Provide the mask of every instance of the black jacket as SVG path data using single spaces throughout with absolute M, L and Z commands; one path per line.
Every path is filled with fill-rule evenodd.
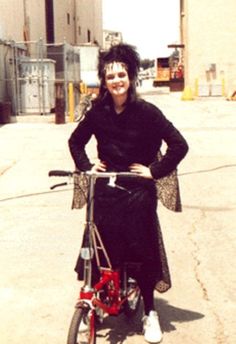
M 128 166 L 134 163 L 138 163 L 149 166 L 153 177 L 156 179 L 160 178 L 168 174 L 176 168 L 178 164 L 184 157 L 189 149 L 186 141 L 180 133 L 158 108 L 152 104 L 143 100 L 138 100 L 129 104 L 122 113 L 116 114 L 111 105 L 102 106 L 98 104 L 94 105 L 92 109 L 88 111 L 83 121 L 80 122 L 72 134 L 69 140 L 69 147 L 77 168 L 84 171 L 91 169 L 92 165 L 85 151 L 85 147 L 92 135 L 95 135 L 97 142 L 98 158 L 106 163 L 110 170 L 123 171 L 128 171 Z M 155 158 L 161 146 L 163 140 L 167 145 L 167 149 L 162 160 L 159 161 Z

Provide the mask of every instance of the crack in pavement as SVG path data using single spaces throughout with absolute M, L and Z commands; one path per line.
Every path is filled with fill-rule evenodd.
M 13 161 L 11 164 L 4 167 L 1 167 L 0 170 L 0 176 L 2 176 L 4 174 L 10 169 L 17 163 L 17 161 Z
M 196 233 L 197 229 L 196 219 L 192 226 L 193 230 L 192 231 L 188 233 L 189 239 L 191 242 L 194 248 L 192 252 L 192 256 L 194 261 L 194 272 L 196 280 L 202 291 L 203 298 L 207 303 L 208 307 L 214 318 L 216 323 L 215 336 L 216 344 L 226 344 L 227 342 L 227 338 L 224 331 L 224 325 L 219 314 L 218 314 L 210 297 L 209 294 L 208 290 L 205 284 L 200 275 L 201 260 L 199 257 L 200 252 L 200 248 L 197 242 L 194 238 L 194 234 Z M 205 211 L 201 210 L 201 218 L 206 218 L 206 216 Z

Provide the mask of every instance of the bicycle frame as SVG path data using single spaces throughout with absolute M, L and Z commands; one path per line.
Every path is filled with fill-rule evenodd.
M 88 242 L 87 246 L 81 248 L 81 257 L 84 261 L 84 284 L 80 291 L 79 297 L 75 307 L 79 307 L 83 304 L 87 304 L 91 309 L 99 308 L 111 315 L 118 315 L 122 306 L 133 293 L 137 292 L 138 286 L 132 289 L 129 293 L 121 287 L 120 271 L 116 270 L 113 270 L 110 260 L 103 244 L 101 238 L 94 222 L 94 201 L 95 183 L 98 178 L 108 178 L 109 180 L 108 185 L 112 187 L 121 187 L 116 185 L 116 180 L 117 176 L 133 177 L 137 177 L 137 174 L 129 172 L 95 172 L 89 171 L 85 172 L 80 172 L 89 178 L 88 188 L 88 195 L 86 211 L 86 217 L 85 230 L 87 230 L 88 236 Z M 94 253 L 100 272 L 100 280 L 92 287 L 92 261 Z M 73 176 L 73 174 L 78 172 L 54 171 L 50 171 L 48 176 Z M 101 267 L 98 250 L 102 250 L 108 267 Z M 98 296 L 99 294 L 106 287 L 106 300 L 103 302 Z M 127 273 L 125 268 L 123 282 L 125 287 L 127 284 Z M 67 184 L 63 183 L 53 186 L 52 188 Z
M 122 295 L 122 289 L 120 283 L 120 271 L 113 270 L 110 260 L 97 230 L 96 229 L 93 218 L 94 216 L 94 199 L 95 183 L 98 178 L 109 178 L 108 186 L 115 187 L 116 178 L 118 175 L 127 176 L 137 176 L 137 174 L 127 172 L 98 172 L 94 173 L 90 172 L 85 172 L 89 179 L 89 187 L 87 204 L 86 215 L 86 223 L 89 233 L 89 244 L 87 250 L 83 252 L 83 247 L 81 254 L 84 259 L 84 285 L 80 292 L 78 303 L 85 302 L 89 300 L 90 306 L 96 307 L 97 306 L 105 312 L 111 315 L 115 315 L 119 314 L 121 308 L 125 301 L 135 292 L 138 287 L 126 295 Z M 93 286 L 91 285 L 92 275 L 92 268 L 93 246 L 94 248 L 96 257 L 100 272 L 100 281 Z M 101 267 L 100 264 L 97 249 L 97 239 L 100 246 L 99 248 L 103 251 L 108 267 Z M 109 304 L 103 303 L 96 295 L 106 286 Z M 124 285 L 127 285 L 127 277 L 125 274 L 124 279 Z

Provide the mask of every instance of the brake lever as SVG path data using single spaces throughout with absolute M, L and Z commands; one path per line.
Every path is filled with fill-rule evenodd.
M 117 188 L 127 192 L 130 193 L 131 193 L 130 191 L 125 188 L 121 186 L 116 184 L 116 182 L 117 176 L 110 176 L 109 179 L 109 181 L 107 185 L 113 188 Z
M 56 184 L 50 187 L 51 190 L 55 189 L 55 188 L 68 185 L 68 183 L 67 182 L 63 182 L 63 183 Z

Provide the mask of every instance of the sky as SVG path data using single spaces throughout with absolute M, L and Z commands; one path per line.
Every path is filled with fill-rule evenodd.
M 179 0 L 103 0 L 103 29 L 122 32 L 124 42 L 131 44 L 137 47 L 137 49 L 142 59 L 147 58 L 152 59 L 156 57 L 162 57 L 169 56 L 172 51 L 167 45 L 173 43 L 179 43 Z

